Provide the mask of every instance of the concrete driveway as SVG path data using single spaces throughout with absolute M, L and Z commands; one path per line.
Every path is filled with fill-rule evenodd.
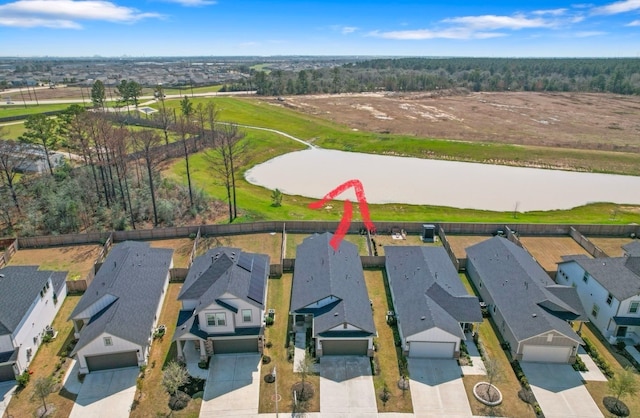
M 86 375 L 79 391 L 77 398 L 70 415 L 70 418 L 79 418 L 124 417 L 129 416 L 130 408 L 134 400 L 136 389 L 136 380 L 139 373 L 139 367 L 93 372 Z
M 573 369 L 571 365 L 552 363 L 535 363 L 521 362 L 521 366 L 528 380 L 532 390 L 546 418 L 603 418 L 602 414 L 581 380 L 580 374 Z
M 319 367 L 320 375 L 320 412 L 323 417 L 339 416 L 344 417 L 377 417 L 377 411 L 376 398 L 371 371 L 370 361 L 368 357 L 352 356 L 325 356 L 320 359 Z
M 472 413 L 462 379 L 462 371 L 456 360 L 448 359 L 423 359 L 409 358 L 410 387 L 415 417 L 471 417 Z
M 214 355 L 211 360 L 207 381 L 205 387 L 200 413 L 200 418 L 228 416 L 254 416 L 258 414 L 259 400 L 260 374 L 261 357 L 257 354 L 243 354 Z

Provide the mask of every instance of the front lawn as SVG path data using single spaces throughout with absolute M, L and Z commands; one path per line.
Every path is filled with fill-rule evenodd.
M 73 338 L 73 326 L 71 321 L 66 321 L 81 298 L 79 295 L 68 295 L 65 300 L 52 325 L 58 333 L 57 337 L 49 343 L 42 344 L 36 353 L 34 358 L 28 368 L 32 373 L 30 381 L 25 388 L 16 392 L 7 408 L 7 416 L 24 417 L 35 416 L 37 411 L 42 405 L 40 398 L 33 398 L 34 381 L 40 377 L 54 376 L 56 382 L 61 383 L 64 375 L 72 363 L 71 359 L 65 356 L 68 354 L 67 346 Z M 58 390 L 47 397 L 47 402 L 52 413 L 47 417 L 68 417 L 73 407 L 76 396 L 58 387 Z

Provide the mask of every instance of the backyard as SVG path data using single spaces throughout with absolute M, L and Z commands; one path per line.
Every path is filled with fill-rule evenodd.
M 216 236 L 202 237 L 198 244 L 197 255 L 201 255 L 212 248 L 223 246 L 239 248 L 247 252 L 266 254 L 269 256 L 271 264 L 275 264 L 280 262 L 282 232 L 273 232 L 271 233 L 266 233 L 248 234 L 228 236 Z
M 151 240 L 147 241 L 152 248 L 168 248 L 174 250 L 173 257 L 173 263 L 175 268 L 189 268 L 189 258 L 193 247 L 194 241 L 188 238 L 178 238 L 174 239 Z
M 295 258 L 297 246 L 302 243 L 305 239 L 313 234 L 287 233 L 286 236 L 286 243 L 285 258 Z M 364 256 L 368 255 L 367 242 L 367 235 L 349 234 L 345 235 L 344 240 L 354 244 L 357 246 L 359 255 Z
M 67 280 L 75 280 L 84 278 L 92 269 L 102 247 L 98 245 L 75 245 L 71 246 L 40 248 L 33 248 L 19 249 L 13 256 L 9 264 L 13 266 L 24 265 L 39 265 L 39 270 L 68 271 Z

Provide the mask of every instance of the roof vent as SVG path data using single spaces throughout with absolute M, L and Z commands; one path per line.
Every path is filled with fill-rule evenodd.
M 536 312 L 535 314 L 534 312 L 531 316 L 534 318 L 538 317 L 537 316 Z
M 334 312 L 334 317 L 337 317 L 338 315 L 337 311 L 335 314 Z
M 421 320 L 425 320 L 426 318 L 426 316 L 422 316 L 421 319 Z

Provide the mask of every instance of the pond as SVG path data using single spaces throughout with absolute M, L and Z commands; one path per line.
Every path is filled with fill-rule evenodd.
M 367 154 L 313 148 L 283 155 L 249 169 L 245 176 L 250 183 L 272 189 L 277 188 L 289 195 L 299 195 L 314 198 L 321 198 L 339 185 L 351 179 L 357 179 L 362 182 L 368 203 L 399 203 L 443 206 L 498 211 L 521 211 L 567 209 L 593 202 L 610 202 L 624 204 L 640 204 L 640 177 L 529 168 Z M 350 190 L 337 198 L 355 200 L 355 194 Z

